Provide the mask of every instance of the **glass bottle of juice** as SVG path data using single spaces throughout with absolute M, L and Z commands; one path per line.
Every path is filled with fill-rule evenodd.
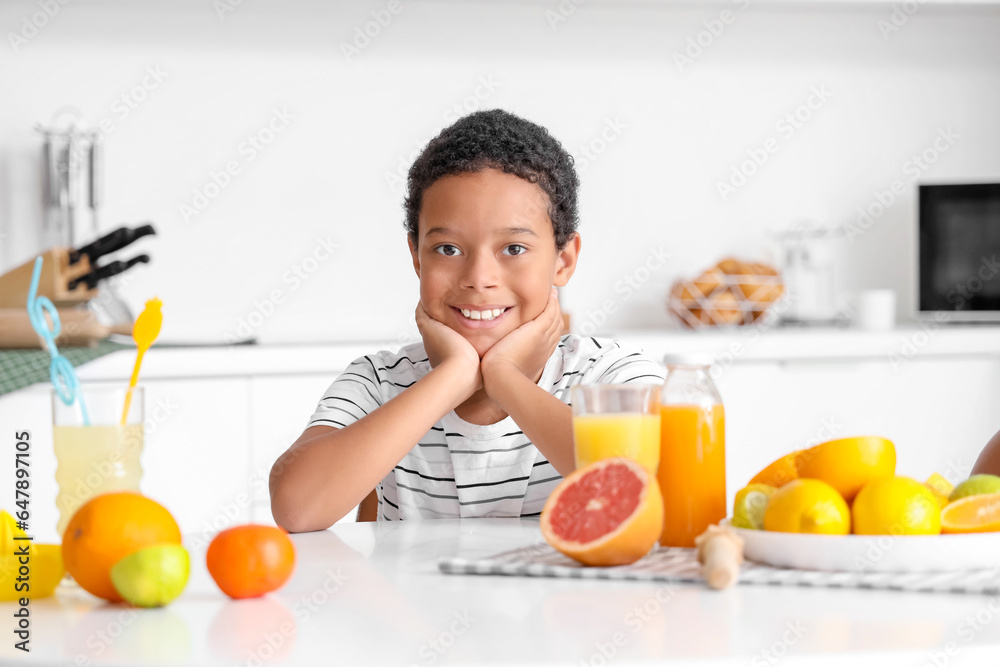
M 664 500 L 665 520 L 660 542 L 663 546 L 693 547 L 695 538 L 710 526 L 726 518 L 725 418 L 721 397 L 709 374 L 711 360 L 692 357 L 669 357 L 665 359 L 667 374 L 661 394 L 661 454 L 657 478 Z

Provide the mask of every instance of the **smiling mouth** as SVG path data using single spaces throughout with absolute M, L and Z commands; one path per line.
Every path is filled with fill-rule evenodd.
M 459 312 L 465 319 L 473 321 L 490 321 L 496 319 L 511 308 L 509 307 L 499 308 L 480 310 L 464 309 L 453 307 L 453 309 Z

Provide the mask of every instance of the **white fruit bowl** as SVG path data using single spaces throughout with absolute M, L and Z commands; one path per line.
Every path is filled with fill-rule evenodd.
M 867 536 L 855 535 L 837 536 L 773 532 L 729 527 L 744 540 L 744 555 L 747 560 L 772 566 L 800 569 L 859 573 L 866 572 L 936 572 L 1000 568 L 1000 533 L 989 533 L 923 536 Z M 722 524 L 729 526 L 731 521 L 727 518 Z

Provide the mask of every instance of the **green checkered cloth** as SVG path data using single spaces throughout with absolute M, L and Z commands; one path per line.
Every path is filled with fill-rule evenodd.
M 46 350 L 0 350 L 0 395 L 15 391 L 36 383 L 50 381 L 50 368 L 51 358 Z M 121 344 L 103 340 L 94 347 L 68 347 L 60 349 L 60 353 L 75 367 L 108 354 L 125 349 L 135 349 L 134 345 Z

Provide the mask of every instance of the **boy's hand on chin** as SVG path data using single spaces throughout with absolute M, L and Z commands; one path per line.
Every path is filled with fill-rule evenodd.
M 425 310 L 419 301 L 415 313 L 415 318 L 431 367 L 436 368 L 446 361 L 454 361 L 461 368 L 467 369 L 470 385 L 470 395 L 482 387 L 482 377 L 480 369 L 480 359 L 478 353 L 471 343 L 456 331 L 439 321 L 432 318 Z
M 542 313 L 534 319 L 523 324 L 496 342 L 483 356 L 481 367 L 487 394 L 490 394 L 489 380 L 496 372 L 506 368 L 514 368 L 535 383 L 560 340 L 563 324 L 556 290 L 553 288 L 546 306 Z

